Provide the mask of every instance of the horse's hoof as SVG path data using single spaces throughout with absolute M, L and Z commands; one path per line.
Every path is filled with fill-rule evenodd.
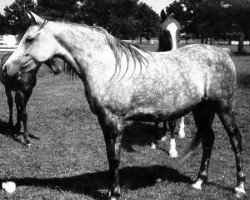
M 192 188 L 199 190 L 202 190 L 201 184 L 202 186 L 202 180 L 198 179 L 200 180 L 197 180 L 196 182 L 192 184 Z
M 113 197 L 115 196 L 111 197 L 110 196 L 110 200 L 119 200 L 119 197 Z
M 154 150 L 156 149 L 156 147 L 155 143 L 151 143 L 151 149 Z
M 242 199 L 246 198 L 247 200 L 247 196 L 245 191 L 243 187 L 236 187 L 235 190 L 235 194 L 236 198 L 241 199 Z
M 26 147 L 30 148 L 31 147 L 31 143 L 27 143 L 26 146 Z
M 169 151 L 169 157 L 172 158 L 177 158 L 178 156 L 178 152 L 176 151 Z
M 247 195 L 245 194 L 247 193 L 238 192 L 237 191 L 235 195 L 237 199 L 248 199 Z
M 110 200 L 119 200 L 120 199 L 120 195 L 115 196 L 111 196 L 111 192 L 110 190 L 107 194 L 107 199 Z

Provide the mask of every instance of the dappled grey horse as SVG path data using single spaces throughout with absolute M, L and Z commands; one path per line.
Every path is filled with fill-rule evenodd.
M 22 121 L 24 131 L 23 134 L 24 139 L 27 146 L 30 146 L 29 133 L 28 134 L 27 124 L 27 120 L 28 116 L 26 111 L 26 107 L 29 99 L 35 86 L 37 81 L 36 76 L 37 72 L 39 68 L 40 64 L 32 70 L 25 73 L 20 74 L 20 76 L 16 77 L 9 77 L 4 74 L 2 70 L 2 67 L 8 59 L 11 56 L 12 52 L 8 53 L 7 53 L 1 58 L 0 69 L 0 80 L 4 86 L 8 104 L 9 110 L 9 118 L 8 123 L 10 128 L 13 127 L 13 98 L 11 92 L 11 91 L 15 91 L 15 101 L 17 112 L 17 122 L 15 126 L 15 134 L 19 134 L 21 130 L 21 123 Z M 55 63 L 53 59 L 49 59 L 51 60 L 46 61 L 47 64 L 54 73 L 57 74 L 60 72 L 59 66 Z M 34 66 L 38 65 L 34 63 L 30 65 L 36 65 Z
M 121 192 L 119 181 L 119 170 L 121 143 L 125 122 L 129 120 L 160 122 L 176 119 L 192 111 L 197 129 L 196 133 L 187 152 L 188 156 L 201 141 L 203 149 L 203 154 L 197 180 L 193 186 L 201 190 L 201 184 L 207 180 L 207 175 L 210 158 L 215 136 L 211 125 L 216 114 L 218 115 L 228 134 L 236 157 L 237 185 L 235 189 L 237 197 L 242 197 L 245 193 L 244 187 L 245 179 L 242 168 L 242 153 L 241 135 L 236 124 L 234 114 L 234 96 L 236 84 L 236 77 L 235 66 L 227 52 L 218 47 L 198 44 L 184 47 L 173 51 L 152 53 L 138 48 L 130 44 L 118 40 L 110 34 L 103 28 L 58 21 L 47 21 L 30 12 L 30 16 L 34 24 L 29 27 L 16 50 L 5 63 L 3 69 L 10 77 L 31 70 L 36 66 L 28 64 L 32 61 L 39 63 L 44 62 L 54 57 L 63 58 L 84 83 L 86 97 L 91 110 L 97 117 L 103 132 L 105 140 L 110 173 L 110 199 L 119 199 Z

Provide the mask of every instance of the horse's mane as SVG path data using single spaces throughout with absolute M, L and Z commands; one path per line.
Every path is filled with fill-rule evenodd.
M 115 60 L 116 60 L 116 64 L 115 71 L 113 75 L 110 79 L 110 82 L 116 75 L 120 76 L 121 66 L 121 58 L 123 54 L 126 56 L 127 62 L 127 67 L 125 72 L 120 79 L 120 80 L 125 76 L 128 69 L 131 65 L 130 64 L 131 59 L 129 58 L 132 58 L 133 65 L 131 66 L 134 66 L 134 70 L 132 74 L 129 78 L 131 78 L 132 77 L 137 66 L 138 62 L 140 67 L 140 73 L 142 69 L 143 64 L 145 67 L 147 63 L 147 59 L 143 56 L 141 52 L 144 52 L 150 54 L 150 52 L 138 46 L 138 45 L 123 41 L 118 39 L 113 36 L 105 29 L 101 27 L 97 26 L 89 26 L 85 24 L 78 24 L 70 22 L 62 21 L 56 21 L 63 23 L 75 26 L 79 26 L 86 27 L 90 29 L 98 32 L 104 35 L 107 42 L 107 43 L 114 54 Z M 64 73 L 65 72 L 71 76 L 74 77 L 76 74 L 74 70 L 74 69 L 67 65 L 64 69 Z
M 121 58 L 123 54 L 126 56 L 127 62 L 127 67 L 125 72 L 120 79 L 121 80 L 126 74 L 130 66 L 130 58 L 132 58 L 133 65 L 132 66 L 134 67 L 132 75 L 128 78 L 131 78 L 133 75 L 137 66 L 138 62 L 140 67 L 140 73 L 142 69 L 142 65 L 147 66 L 147 59 L 143 56 L 141 52 L 144 52 L 150 54 L 150 52 L 142 48 L 135 44 L 131 44 L 131 43 L 120 40 L 109 34 L 107 30 L 101 27 L 97 26 L 91 26 L 84 24 L 79 24 L 62 20 L 55 20 L 52 22 L 57 22 L 62 23 L 73 26 L 89 28 L 90 29 L 98 32 L 105 35 L 105 38 L 111 50 L 113 51 L 116 61 L 115 71 L 111 78 L 109 82 L 114 78 L 116 74 L 120 75 L 121 67 Z M 67 64 L 68 65 L 64 65 L 64 72 L 68 74 L 73 77 L 77 75 L 75 71 L 72 67 Z M 43 23 L 40 27 L 39 30 L 41 30 L 49 21 L 45 19 Z
M 140 70 L 140 74 L 141 72 L 143 65 L 146 66 L 147 62 L 147 59 L 142 55 L 140 51 L 148 53 L 151 53 L 141 48 L 138 45 L 132 44 L 131 43 L 116 39 L 111 35 L 106 32 L 106 38 L 109 45 L 114 54 L 116 61 L 116 69 L 113 75 L 110 80 L 111 81 L 118 72 L 118 76 L 120 75 L 121 65 L 121 57 L 123 53 L 126 57 L 127 61 L 126 71 L 125 72 L 120 79 L 121 81 L 126 74 L 128 69 L 131 65 L 130 64 L 130 56 L 132 59 L 133 64 L 132 66 L 134 67 L 132 75 L 128 78 L 131 78 L 133 75 L 137 66 L 137 61 L 139 64 Z
M 133 75 L 137 66 L 137 63 L 139 63 L 140 71 L 141 72 L 143 64 L 145 67 L 147 63 L 147 59 L 143 56 L 141 52 L 144 52 L 150 54 L 150 52 L 138 46 L 138 45 L 123 41 L 114 37 L 105 29 L 101 27 L 97 26 L 88 26 L 88 27 L 105 35 L 105 38 L 110 48 L 113 52 L 116 60 L 115 72 L 114 73 L 110 79 L 109 82 L 117 75 L 119 77 L 121 69 L 121 58 L 123 54 L 126 56 L 127 62 L 126 70 L 119 80 L 119 81 L 123 79 L 127 72 L 129 67 L 131 66 L 130 63 L 130 56 L 132 59 L 133 64 L 132 66 L 134 67 L 132 75 L 128 78 L 131 78 Z

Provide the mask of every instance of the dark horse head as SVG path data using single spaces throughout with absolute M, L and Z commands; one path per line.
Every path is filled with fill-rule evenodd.
M 170 16 L 161 24 L 160 28 L 159 37 L 159 47 L 158 51 L 170 51 L 170 50 L 178 48 L 180 31 L 181 27 L 178 21 L 176 20 Z

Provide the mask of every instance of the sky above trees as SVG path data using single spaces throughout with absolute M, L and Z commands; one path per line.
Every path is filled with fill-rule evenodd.
M 140 2 L 143 2 L 150 6 L 157 14 L 160 14 L 161 10 L 165 8 L 167 6 L 175 0 L 140 0 Z

